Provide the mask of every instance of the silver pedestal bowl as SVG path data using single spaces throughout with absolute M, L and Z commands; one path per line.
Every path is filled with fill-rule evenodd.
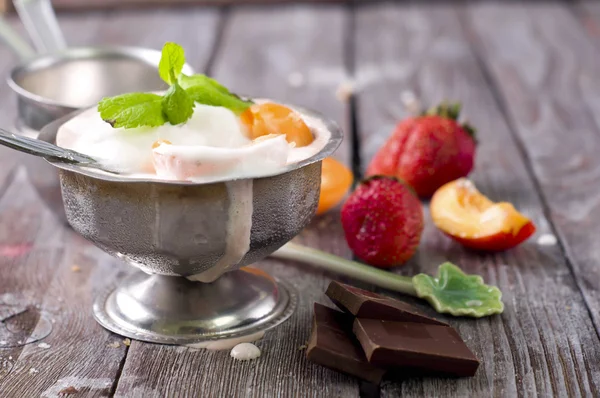
M 290 286 L 255 268 L 247 267 L 272 253 L 299 233 L 313 217 L 318 203 L 320 188 L 321 161 L 338 147 L 343 135 L 335 124 L 327 122 L 332 135 L 326 147 L 310 158 L 285 168 L 275 175 L 264 175 L 249 179 L 222 181 L 200 184 L 186 182 L 139 179 L 100 172 L 74 165 L 52 163 L 58 168 L 66 218 L 74 229 L 102 249 L 141 270 L 116 285 L 109 288 L 95 300 L 93 311 L 97 321 L 109 330 L 125 336 L 144 341 L 169 344 L 188 344 L 249 335 L 274 327 L 290 317 L 297 303 L 296 293 Z M 236 219 L 240 192 L 251 195 L 251 222 L 248 251 L 233 260 L 230 255 L 227 272 L 209 284 L 187 279 L 199 274 L 206 275 L 223 265 L 222 259 L 242 237 L 236 236 Z M 42 130 L 40 139 L 54 144 L 58 127 L 65 121 L 59 119 Z M 210 281 L 217 276 L 209 275 Z

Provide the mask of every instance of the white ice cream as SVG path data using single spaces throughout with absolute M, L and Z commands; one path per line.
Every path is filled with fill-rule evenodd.
M 234 113 L 225 108 L 196 104 L 193 116 L 186 123 L 174 126 L 168 123 L 159 127 L 144 127 L 132 129 L 115 128 L 103 121 L 95 108 L 90 109 L 65 123 L 58 131 L 56 144 L 91 156 L 100 160 L 109 168 L 137 177 L 141 177 L 202 182 L 224 177 L 234 179 L 274 172 L 288 164 L 297 162 L 313 155 L 323 148 L 329 139 L 330 133 L 320 121 L 303 115 L 303 119 L 311 129 L 315 139 L 310 145 L 297 148 L 287 142 L 284 135 L 252 141 L 244 135 L 243 127 Z M 159 140 L 168 140 L 172 145 L 162 144 L 153 150 L 152 145 Z

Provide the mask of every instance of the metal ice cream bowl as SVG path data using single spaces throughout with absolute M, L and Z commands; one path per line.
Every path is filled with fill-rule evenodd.
M 296 296 L 291 287 L 255 269 L 241 268 L 259 261 L 289 241 L 307 225 L 315 213 L 319 197 L 322 159 L 332 154 L 342 141 L 342 132 L 335 124 L 321 118 L 331 132 L 331 137 L 326 146 L 312 157 L 286 167 L 275 173 L 234 180 L 223 179 L 203 184 L 181 181 L 168 181 L 113 175 L 62 163 L 52 163 L 58 167 L 66 217 L 74 229 L 105 251 L 144 271 L 136 273 L 115 287 L 111 287 L 95 301 L 94 312 L 97 320 L 108 329 L 129 337 L 158 343 L 183 344 L 247 335 L 273 327 L 288 318 L 295 307 Z M 251 199 L 251 225 L 247 250 L 234 264 L 229 264 L 225 274 L 211 283 L 192 282 L 186 278 L 213 270 L 230 249 L 236 218 L 242 216 L 232 211 L 234 193 L 240 188 L 246 189 Z M 65 120 L 59 120 L 42 129 L 40 139 L 54 144 L 58 128 Z

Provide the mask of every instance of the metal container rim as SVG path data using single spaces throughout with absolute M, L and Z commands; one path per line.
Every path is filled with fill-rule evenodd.
M 59 107 L 70 110 L 82 109 L 76 106 L 51 99 L 32 92 L 26 89 L 19 84 L 19 77 L 25 74 L 37 72 L 65 62 L 81 60 L 85 60 L 119 58 L 126 58 L 138 60 L 151 66 L 157 66 L 161 55 L 161 51 L 155 49 L 130 46 L 101 46 L 97 47 L 73 47 L 56 53 L 48 54 L 44 54 L 28 60 L 21 62 L 12 69 L 7 79 L 8 86 L 21 97 L 34 104 L 48 106 Z M 190 65 L 184 64 L 184 73 L 190 74 L 193 73 L 193 69 Z
M 134 184 L 149 184 L 178 186 L 182 187 L 187 186 L 199 186 L 232 181 L 232 179 L 225 177 L 221 177 L 206 181 L 199 182 L 159 179 L 153 179 L 123 176 L 103 172 L 81 166 L 54 161 L 46 160 L 51 164 L 60 169 L 93 178 L 93 179 L 112 182 Z M 322 149 L 311 157 L 289 165 L 279 170 L 265 173 L 259 173 L 238 180 L 246 180 L 271 177 L 288 173 L 320 161 L 333 154 L 340 145 L 343 139 L 343 132 L 336 122 L 327 118 L 316 112 L 302 107 L 292 106 L 295 109 L 312 117 L 320 119 L 331 133 L 330 139 Z M 56 135 L 60 126 L 73 117 L 85 110 L 78 110 L 52 122 L 44 127 L 41 131 L 39 137 L 43 140 L 55 144 Z

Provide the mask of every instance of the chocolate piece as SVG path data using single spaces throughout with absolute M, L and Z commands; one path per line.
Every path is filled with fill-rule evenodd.
M 382 367 L 411 367 L 433 372 L 438 372 L 458 376 L 473 376 L 479 366 L 479 362 L 462 340 L 456 331 L 451 327 L 418 323 L 399 322 L 358 318 L 354 321 L 353 330 L 371 364 Z
M 414 307 L 406 303 L 371 292 L 337 282 L 333 280 L 328 287 L 326 294 L 339 308 L 360 318 L 388 320 L 392 321 L 424 323 L 448 326 L 448 324 L 427 316 L 421 313 Z
M 312 331 L 307 350 L 307 358 L 311 361 L 319 364 L 357 377 L 376 384 L 380 383 L 385 371 L 369 363 L 359 343 L 352 333 L 352 326 L 353 318 L 346 314 L 319 304 L 315 302 Z

